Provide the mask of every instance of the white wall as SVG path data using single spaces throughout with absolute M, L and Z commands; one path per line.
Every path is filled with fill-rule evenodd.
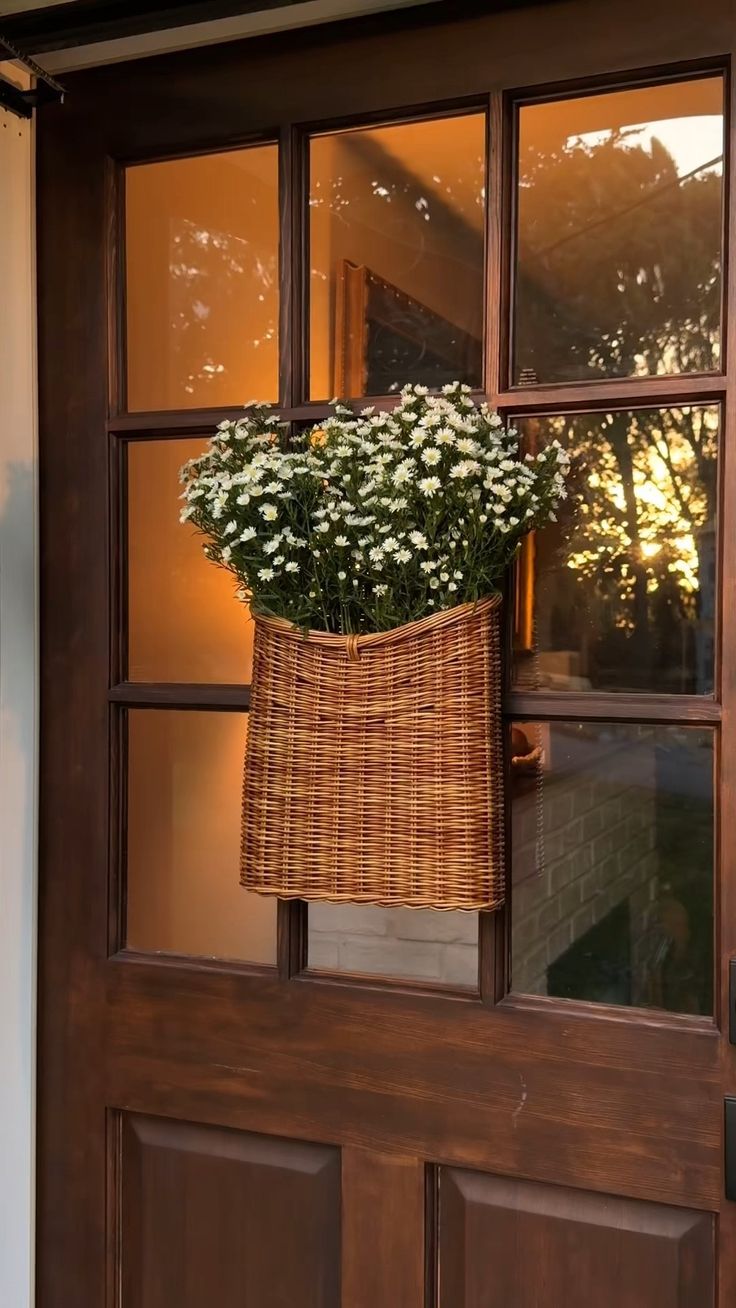
M 0 108 L 0 472 L 0 1304 L 5 1308 L 32 1308 L 33 1283 L 35 990 L 37 698 L 35 307 L 33 223 L 33 127 Z M 19 82 L 21 75 L 0 64 L 0 71 Z

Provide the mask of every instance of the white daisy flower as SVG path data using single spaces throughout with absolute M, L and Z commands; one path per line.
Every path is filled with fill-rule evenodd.
M 480 464 L 475 460 L 467 459 L 459 461 L 450 471 L 450 477 L 454 479 L 464 479 L 474 475 L 480 471 Z
M 423 494 L 430 496 L 438 492 L 441 488 L 442 483 L 438 477 L 434 476 L 430 476 L 422 479 L 418 482 L 419 488 Z
M 259 511 L 266 521 L 273 521 L 277 519 L 278 513 L 276 506 L 266 503 L 260 507 Z

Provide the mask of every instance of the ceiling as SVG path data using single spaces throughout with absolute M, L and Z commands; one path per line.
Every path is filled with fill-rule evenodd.
M 25 0 L 0 0 L 0 44 L 4 37 L 20 55 L 34 58 L 49 72 L 66 71 L 238 39 L 374 13 L 383 10 L 434 4 L 444 0 L 261 0 L 170 0 L 164 4 L 154 4 L 141 0 L 49 0 L 41 5 Z
M 393 10 L 415 8 L 429 21 L 551 2 L 547 0 L 169 0 L 161 5 L 142 0 L 0 0 L 0 43 L 4 36 L 20 54 L 35 57 L 47 71 L 59 72 L 182 49 Z

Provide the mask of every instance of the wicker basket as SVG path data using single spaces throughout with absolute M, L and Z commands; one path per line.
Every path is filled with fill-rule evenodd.
M 504 901 L 503 778 L 500 714 L 500 596 L 433 615 L 386 632 L 348 637 L 317 632 L 303 633 L 282 620 L 256 617 L 253 684 L 244 779 L 241 883 L 251 891 L 288 898 L 422 908 L 475 910 L 496 908 Z

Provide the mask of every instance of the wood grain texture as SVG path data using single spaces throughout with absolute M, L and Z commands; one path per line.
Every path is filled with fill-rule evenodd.
M 107 1012 L 106 1100 L 165 1115 L 175 1102 L 178 1115 L 308 1140 L 343 1143 L 510 1174 L 704 1208 L 718 1207 L 722 1188 L 720 1042 L 716 1031 L 672 1020 L 637 1021 L 585 1013 L 484 1006 L 436 996 L 406 995 L 322 982 L 308 974 L 287 986 L 269 978 L 127 961 L 112 960 L 101 976 Z
M 117 163 L 217 148 L 276 133 L 293 154 L 282 170 L 282 211 L 292 217 L 281 260 L 304 256 L 304 216 L 295 190 L 304 124 L 399 118 L 459 99 L 493 100 L 496 126 L 515 88 L 609 74 L 722 55 L 736 48 L 731 0 L 696 7 L 684 0 L 580 0 L 566 5 L 468 18 L 431 28 L 402 23 L 345 24 L 94 70 L 70 77 L 67 102 L 39 114 L 39 344 L 40 358 L 42 710 L 40 878 L 38 1308 L 114 1308 L 122 1256 L 128 1295 L 162 1294 L 130 1209 L 119 1240 L 111 1219 L 118 1197 L 108 1110 L 141 1114 L 135 1131 L 126 1121 L 127 1201 L 138 1183 L 151 1199 L 146 1239 L 162 1238 L 161 1267 L 175 1265 L 188 1203 L 213 1242 L 220 1176 L 242 1210 L 250 1204 L 247 1174 L 272 1175 L 245 1140 L 264 1134 L 271 1159 L 286 1136 L 290 1159 L 274 1168 L 270 1196 L 309 1188 L 296 1160 L 345 1150 L 347 1191 L 361 1211 L 346 1210 L 345 1273 L 359 1279 L 361 1212 L 385 1226 L 394 1201 L 379 1212 L 377 1175 L 394 1179 L 416 1215 L 415 1169 L 430 1164 L 495 1173 L 483 1185 L 546 1186 L 567 1205 L 569 1231 L 555 1246 L 562 1253 L 596 1237 L 595 1205 L 617 1203 L 629 1250 L 642 1239 L 670 1287 L 675 1248 L 695 1267 L 705 1299 L 687 1300 L 690 1282 L 665 1308 L 710 1308 L 709 1212 L 718 1210 L 722 1238 L 720 1308 L 736 1296 L 736 1219 L 722 1192 L 722 1108 L 725 1089 L 736 1092 L 736 1061 L 714 1025 L 545 1000 L 492 1004 L 504 988 L 505 936 L 488 920 L 479 1000 L 304 975 L 304 915 L 300 908 L 280 916 L 279 973 L 220 963 L 107 955 L 122 863 L 124 736 L 116 720 L 129 705 L 246 708 L 246 687 L 127 687 L 119 650 L 123 617 L 111 600 L 124 575 L 123 543 L 108 497 L 121 480 L 110 452 L 132 434 L 158 439 L 207 432 L 229 411 L 108 416 L 123 400 L 121 316 L 109 302 L 122 292 Z M 498 401 L 515 413 L 726 399 L 723 481 L 722 628 L 722 812 L 731 813 L 736 793 L 736 612 L 731 599 L 736 570 L 736 374 L 728 347 L 728 377 L 657 378 L 507 391 L 502 385 L 505 327 L 486 333 Z M 580 695 L 564 701 L 508 699 L 507 712 L 719 724 L 720 704 L 704 699 L 630 701 Z M 322 418 L 326 406 L 305 403 L 304 268 L 282 269 L 281 396 L 290 419 Z M 736 827 L 721 820 L 720 938 L 723 964 L 736 949 Z M 549 1218 L 536 1213 L 528 1189 L 476 1204 L 481 1220 L 523 1221 L 532 1239 Z M 332 1162 L 308 1181 L 323 1213 L 333 1206 Z M 415 1254 L 392 1228 L 392 1260 L 402 1277 Z M 508 231 L 491 261 L 495 286 L 508 266 Z M 217 1140 L 238 1138 L 237 1158 L 218 1157 Z M 624 1219 L 634 1198 L 646 1202 L 638 1228 Z M 729 260 L 729 315 L 736 311 L 736 268 Z M 736 193 L 731 169 L 731 246 L 736 235 Z M 508 188 L 504 159 L 496 155 L 492 174 Z M 295 1287 L 294 1303 L 318 1292 L 311 1283 Z M 555 1262 L 543 1247 L 537 1260 L 555 1276 Z M 254 1258 L 274 1248 L 264 1231 Z
M 441 1169 L 439 1181 L 439 1289 L 441 1308 L 563 1308 L 708 1308 L 714 1304 L 714 1218 L 709 1214 L 472 1173 Z
M 534 690 L 507 694 L 504 705 L 505 712 L 516 718 L 540 718 L 546 720 L 564 720 L 623 721 L 658 723 L 690 723 L 717 724 L 721 719 L 721 705 L 707 696 L 673 696 L 646 694 L 579 692 Z
M 42 634 L 39 877 L 39 1049 L 37 1237 L 41 1251 L 37 1274 L 37 1303 L 67 1308 L 103 1305 L 106 1284 L 104 1066 L 100 1053 L 106 1031 L 98 973 L 108 949 L 108 777 L 110 765 L 109 712 L 103 688 L 109 676 L 109 594 L 108 443 L 104 435 L 107 412 L 107 356 L 106 235 L 111 194 L 104 156 L 95 147 L 79 149 L 75 133 L 51 132 L 38 138 L 38 196 L 40 516 L 40 621 Z
M 424 1308 L 424 1246 L 425 1168 L 416 1158 L 389 1155 L 349 1147 L 342 1150 L 343 1235 L 342 1270 L 342 1301 L 346 1308 L 376 1308 L 380 1305 L 399 1305 L 403 1308 Z
M 121 1193 L 122 1308 L 239 1308 L 249 1304 L 270 1308 L 299 1303 L 300 1308 L 340 1308 L 340 1159 L 335 1149 L 178 1121 L 123 1115 Z
M 488 392 L 472 392 L 477 401 L 486 398 L 508 416 L 518 418 L 531 415 L 596 411 L 602 409 L 625 409 L 671 405 L 715 403 L 724 399 L 727 388 L 726 376 L 721 374 L 681 375 L 664 378 L 660 376 L 523 387 L 510 391 L 493 391 L 492 386 L 494 374 L 489 371 Z M 164 439 L 188 435 L 208 434 L 223 419 L 235 420 L 242 415 L 242 409 L 223 407 L 218 409 L 123 413 L 110 418 L 106 426 L 111 433 L 143 439 Z M 306 401 L 277 406 L 284 421 L 319 421 L 330 415 L 332 409 L 325 401 Z M 391 411 L 399 402 L 397 396 L 371 396 L 371 403 L 376 410 Z M 487 365 L 489 369 L 496 350 L 504 347 L 496 331 L 487 349 Z M 358 398 L 352 402 L 361 406 L 363 401 Z
M 246 685 L 221 683 L 209 684 L 123 682 L 112 686 L 108 693 L 109 702 L 131 708 L 160 708 L 187 709 L 248 710 L 250 703 L 250 687 Z

